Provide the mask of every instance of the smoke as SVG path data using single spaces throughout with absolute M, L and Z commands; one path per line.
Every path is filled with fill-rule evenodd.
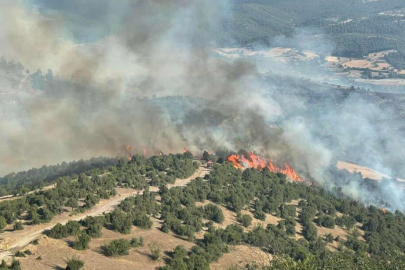
M 400 122 L 390 121 L 398 113 L 378 103 L 384 98 L 365 92 L 361 93 L 278 75 L 259 75 L 257 63 L 246 59 L 225 59 L 212 52 L 221 36 L 221 19 L 231 5 L 226 1 L 157 1 L 128 0 L 116 2 L 106 1 L 61 1 L 37 0 L 34 5 L 21 1 L 5 0 L 0 13 L 0 43 L 5 58 L 22 62 L 30 71 L 31 76 L 39 67 L 45 73 L 51 67 L 54 76 L 43 80 L 43 90 L 35 89 L 25 70 L 22 78 L 0 73 L 0 174 L 68 160 L 104 155 L 125 155 L 125 145 L 130 144 L 133 152 L 180 152 L 185 145 L 193 152 L 242 149 L 253 150 L 280 163 L 291 163 L 297 171 L 331 190 L 340 186 L 345 194 L 370 203 L 388 202 L 391 209 L 403 209 L 404 192 L 391 183 L 384 185 L 377 191 L 369 190 L 359 181 L 336 177 L 329 169 L 337 159 L 344 159 L 370 166 L 389 175 L 405 175 L 405 152 L 399 150 L 404 144 L 404 137 L 400 130 L 394 128 Z M 279 38 L 278 42 L 296 43 L 307 48 L 313 47 L 325 53 L 332 45 L 310 42 L 301 31 L 292 39 Z

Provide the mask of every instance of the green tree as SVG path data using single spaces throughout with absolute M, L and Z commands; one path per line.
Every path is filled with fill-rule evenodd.
M 20 261 L 18 260 L 14 260 L 14 258 L 10 267 L 10 270 L 21 270 L 21 268 Z
M 95 224 L 90 224 L 86 230 L 86 233 L 92 237 L 94 238 L 98 238 L 102 236 L 102 225 L 98 223 L 93 223 Z
M 328 215 L 320 215 L 316 221 L 319 226 L 322 226 L 328 228 L 332 228 L 332 230 L 335 226 L 335 222 L 334 218 Z
M 218 206 L 211 204 L 209 204 L 204 207 L 204 217 L 208 219 L 218 223 L 222 223 L 224 220 L 224 216 L 222 211 Z
M 79 250 L 86 250 L 88 247 L 91 240 L 91 238 L 87 233 L 83 232 L 82 234 L 78 236 L 77 240 L 74 242 L 73 247 L 74 249 Z
M 2 260 L 2 262 L 0 266 L 0 270 L 8 270 L 8 266 L 5 260 Z
M 70 199 L 66 202 L 66 206 L 68 207 L 71 207 L 72 209 L 72 211 L 79 206 L 78 201 L 77 199 L 72 197 L 73 198 L 68 198 Z
M 250 215 L 246 214 L 245 214 L 241 216 L 240 221 L 244 227 L 249 227 L 252 223 L 252 217 Z
M 294 236 L 296 232 L 295 226 L 291 224 L 287 224 L 286 227 L 286 233 L 289 235 Z
M 0 216 L 0 232 L 2 232 L 7 225 L 7 223 L 6 219 L 2 216 Z
M 333 243 L 334 239 L 333 235 L 329 233 L 329 235 L 328 233 L 325 237 L 325 241 L 329 243 Z
M 355 228 L 352 232 L 352 236 L 357 239 L 358 238 L 359 238 L 361 234 L 360 233 L 358 229 L 359 228 Z
M 303 228 L 303 234 L 304 238 L 308 241 L 313 241 L 317 239 L 317 228 L 311 223 L 308 224 L 308 225 Z
M 68 236 L 68 234 L 66 226 L 61 225 L 63 224 L 58 223 L 52 228 L 50 232 L 49 237 L 53 238 L 58 239 L 64 238 Z
M 24 228 L 23 224 L 20 220 L 19 222 L 15 222 L 14 226 L 14 230 L 23 230 Z
M 81 259 L 73 255 L 73 257 L 65 261 L 67 263 L 66 270 L 79 270 L 84 267 L 84 262 L 80 260 Z
M 129 248 L 131 247 L 130 242 L 124 239 L 117 239 L 112 241 L 107 245 L 105 245 L 101 247 L 103 251 L 106 256 L 113 256 L 113 257 L 117 256 L 128 255 L 129 253 Z

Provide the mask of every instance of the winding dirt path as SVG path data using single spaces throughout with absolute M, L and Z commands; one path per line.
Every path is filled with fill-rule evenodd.
M 45 232 L 53 228 L 58 223 L 65 224 L 70 220 L 74 220 L 78 221 L 88 216 L 98 216 L 103 214 L 103 213 L 112 211 L 122 201 L 128 197 L 143 193 L 139 190 L 129 189 L 123 189 L 117 188 L 117 192 L 119 195 L 107 200 L 102 200 L 94 207 L 83 213 L 73 216 L 69 216 L 69 213 L 64 213 L 55 217 L 50 223 L 31 226 L 27 226 L 21 231 L 8 231 L 1 234 L 0 247 L 3 251 L 0 254 L 0 260 L 12 257 L 14 253 L 29 244 L 34 240 L 38 238 Z M 180 186 L 184 186 L 197 177 L 203 177 L 211 171 L 204 166 L 202 164 L 197 171 L 193 175 L 186 179 L 177 179 L 175 184 L 168 184 L 169 188 Z M 150 187 L 150 191 L 155 192 L 160 189 L 157 187 Z M 8 251 L 4 251 L 6 243 L 10 245 Z

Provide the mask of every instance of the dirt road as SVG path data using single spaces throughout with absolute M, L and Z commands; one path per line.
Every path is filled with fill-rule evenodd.
M 51 229 L 58 223 L 65 224 L 70 220 L 75 220 L 77 221 L 83 219 L 88 216 L 96 216 L 101 215 L 105 212 L 110 212 L 122 201 L 126 198 L 137 194 L 143 191 L 129 189 L 117 189 L 118 195 L 108 200 L 101 200 L 99 204 L 85 212 L 75 216 L 70 216 L 66 213 L 55 217 L 50 223 L 31 226 L 27 226 L 21 231 L 16 231 L 6 232 L 1 234 L 1 242 L 3 251 L 7 242 L 9 245 L 9 250 L 0 253 L 0 260 L 2 260 L 12 256 L 14 252 L 22 248 L 41 236 L 45 232 Z M 204 177 L 210 170 L 204 166 L 200 166 L 198 170 L 193 175 L 186 179 L 177 179 L 175 184 L 168 185 L 169 188 L 180 186 L 184 186 L 192 180 L 198 177 Z M 150 187 L 150 191 L 154 192 L 159 190 L 158 187 Z
M 16 196 L 12 195 L 8 195 L 6 196 L 0 197 L 0 202 L 6 201 L 9 200 L 15 200 L 24 197 L 26 195 L 32 194 L 38 191 L 43 190 L 47 190 L 52 189 L 56 187 L 56 183 L 39 189 L 34 190 L 29 192 L 24 195 L 20 195 Z

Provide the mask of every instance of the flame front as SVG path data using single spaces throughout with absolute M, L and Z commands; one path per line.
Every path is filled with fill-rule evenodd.
M 183 152 L 184 154 L 188 153 L 192 154 L 192 152 L 188 149 L 185 147 L 183 148 Z
M 130 162 L 132 160 L 132 156 L 130 152 L 132 148 L 130 145 L 126 145 L 125 149 L 126 149 L 127 160 L 128 159 Z
M 284 174 L 291 180 L 299 182 L 303 181 L 301 177 L 297 174 L 291 166 L 285 164 L 285 169 L 282 169 L 274 165 L 273 161 L 267 161 L 267 160 L 256 155 L 252 152 L 248 152 L 248 156 L 247 158 L 243 155 L 230 155 L 227 160 L 234 165 L 234 167 L 239 169 L 248 168 L 254 168 L 259 170 L 263 170 L 267 167 L 271 172 Z

